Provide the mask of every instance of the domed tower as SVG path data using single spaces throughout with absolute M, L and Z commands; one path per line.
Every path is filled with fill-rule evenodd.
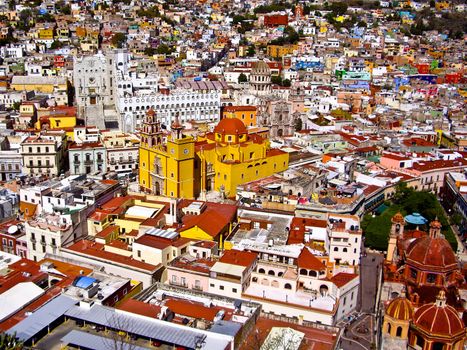
M 435 221 L 430 224 L 430 235 L 415 239 L 408 247 L 405 253 L 405 262 L 406 264 L 404 274 L 408 283 L 418 288 L 424 286 L 446 288 L 456 282 L 456 272 L 459 269 L 457 259 L 449 242 L 440 234 L 441 226 L 439 222 Z
M 247 141 L 248 137 L 248 132 L 243 122 L 238 119 L 234 118 L 227 118 L 221 120 L 214 129 L 215 141 L 221 143 L 236 144 L 241 143 Z
M 397 241 L 403 237 L 404 227 L 406 223 L 404 218 L 400 212 L 393 216 L 391 220 L 392 224 L 390 233 L 386 260 L 390 262 L 395 263 L 399 258 L 397 250 Z
M 156 113 L 153 109 L 149 109 L 144 117 L 143 122 L 141 133 L 141 147 L 150 148 L 162 144 L 163 137 L 163 133 L 161 129 L 160 123 L 157 117 Z
M 413 307 L 410 301 L 404 296 L 393 299 L 386 309 L 384 318 L 382 331 L 383 337 L 383 349 L 407 349 L 407 345 L 410 325 L 410 321 L 412 320 L 414 313 Z
M 251 71 L 250 78 L 250 84 L 253 90 L 253 93 L 260 96 L 268 95 L 271 90 L 271 71 L 267 63 L 263 60 L 259 60 L 259 61 L 255 63 Z
M 454 308 L 446 304 L 446 297 L 444 291 L 440 291 L 435 303 L 424 305 L 417 309 L 414 315 L 410 330 L 409 342 L 410 348 L 417 349 L 444 350 L 459 350 L 463 349 L 463 345 L 466 338 L 465 326 L 458 313 Z

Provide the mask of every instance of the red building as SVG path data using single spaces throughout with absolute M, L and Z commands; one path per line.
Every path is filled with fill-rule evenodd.
M 283 25 L 286 26 L 288 25 L 288 15 L 284 14 L 285 15 L 280 14 L 276 14 L 274 15 L 265 15 L 264 18 L 264 26 L 269 27 L 275 27 Z
M 60 55 L 55 55 L 54 58 L 54 67 L 59 68 L 61 68 L 65 66 L 65 60 L 64 56 Z

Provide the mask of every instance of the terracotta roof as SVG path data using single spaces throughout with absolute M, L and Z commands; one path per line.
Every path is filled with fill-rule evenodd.
M 386 314 L 394 319 L 407 321 L 412 319 L 414 311 L 411 302 L 407 298 L 403 297 L 398 297 L 391 301 L 386 310 Z
M 256 111 L 257 109 L 257 107 L 253 106 L 225 106 L 223 111 L 226 112 L 230 112 L 247 111 Z
M 117 231 L 118 232 L 120 228 L 120 226 L 114 225 L 110 225 L 101 231 L 96 234 L 96 237 L 102 238 L 106 238 L 107 237 L 113 233 Z
M 125 311 L 140 315 L 149 317 L 156 318 L 158 314 L 161 310 L 160 306 L 155 305 L 143 302 L 138 300 L 132 299 L 127 299 L 122 302 L 117 308 Z
M 406 259 L 408 264 L 414 263 L 423 268 L 433 267 L 442 269 L 449 268 L 453 268 L 457 267 L 457 260 L 451 246 L 445 238 L 438 237 L 434 238 L 429 236 L 424 236 L 413 241 L 406 250 Z
M 64 249 L 66 249 L 81 254 L 98 258 L 104 261 L 111 261 L 143 270 L 145 270 L 148 272 L 154 272 L 162 266 L 160 265 L 154 265 L 142 262 L 129 257 L 106 251 L 104 251 L 104 245 L 94 242 L 86 240 L 82 240 Z
M 467 159 L 461 158 L 451 160 L 446 160 L 420 161 L 414 162 L 411 168 L 406 168 L 409 170 L 415 170 L 421 172 L 429 171 L 433 170 L 449 168 L 462 167 L 467 167 Z
M 307 247 L 304 247 L 298 257 L 297 262 L 298 267 L 306 269 L 313 270 L 321 271 L 326 269 L 326 266 L 317 258 L 311 253 Z
M 135 243 L 141 244 L 153 248 L 162 250 L 172 245 L 172 240 L 147 234 L 144 235 L 135 240 Z
M 427 304 L 420 307 L 416 312 L 413 320 L 414 326 L 419 328 L 433 335 L 442 335 L 443 337 L 459 335 L 464 333 L 465 331 L 464 325 L 457 312 L 454 308 L 437 300 L 434 304 Z
M 359 275 L 350 273 L 342 273 L 342 272 L 333 276 L 330 280 L 332 282 L 339 288 L 345 285 L 354 279 L 359 277 Z
M 237 210 L 237 206 L 233 205 L 212 203 L 207 202 L 207 209 L 199 215 L 185 215 L 183 218 L 183 227 L 178 232 L 182 232 L 196 226 L 214 238 L 218 236 L 226 226 L 230 224 L 235 218 Z
M 224 255 L 219 259 L 219 262 L 235 265 L 247 267 L 251 266 L 256 260 L 257 258 L 257 253 L 243 251 L 232 249 L 234 250 L 229 250 L 225 251 Z
M 233 134 L 231 135 L 240 134 L 246 134 L 247 130 L 243 122 L 236 118 L 225 118 L 220 121 L 214 129 L 215 134 L 216 133 L 227 134 Z
M 189 301 L 182 300 L 176 299 L 167 299 L 164 305 L 176 314 L 198 319 L 203 319 L 212 321 L 215 317 L 219 310 L 215 308 L 206 307 L 201 304 Z

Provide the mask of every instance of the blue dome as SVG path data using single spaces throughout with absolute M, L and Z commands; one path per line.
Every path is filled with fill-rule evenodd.
M 417 225 L 423 225 L 427 223 L 428 221 L 428 220 L 418 213 L 412 213 L 412 214 L 405 216 L 405 221 L 410 224 Z

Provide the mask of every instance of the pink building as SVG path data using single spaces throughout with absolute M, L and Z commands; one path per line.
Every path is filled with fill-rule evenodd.
M 166 283 L 172 285 L 200 291 L 207 292 L 209 288 L 209 275 L 211 267 L 217 262 L 211 256 L 217 254 L 217 242 L 200 241 L 189 247 L 188 253 L 176 258 L 169 263 L 167 267 L 167 279 Z

